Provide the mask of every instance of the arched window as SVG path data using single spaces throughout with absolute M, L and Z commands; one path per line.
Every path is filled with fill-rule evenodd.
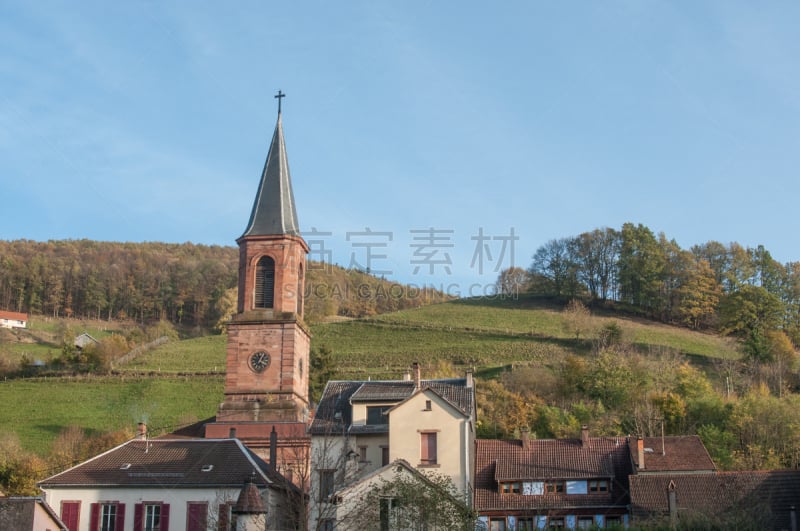
M 259 260 L 256 268 L 255 289 L 255 308 L 273 308 L 274 300 L 275 268 L 275 262 L 270 256 L 264 256 Z
M 302 264 L 300 264 L 298 268 L 297 296 L 297 314 L 301 316 L 303 315 L 303 310 L 304 294 L 303 289 L 304 291 L 303 273 L 304 273 Z

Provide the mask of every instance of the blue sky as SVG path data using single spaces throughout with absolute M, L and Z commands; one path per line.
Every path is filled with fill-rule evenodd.
M 634 0 L 599 2 L 297 2 L 0 2 L 0 239 L 87 239 L 114 241 L 158 241 L 232 245 L 245 228 L 276 117 L 275 91 L 284 90 L 284 128 L 301 227 L 330 235 L 308 237 L 333 252 L 333 262 L 364 264 L 368 244 L 375 258 L 369 266 L 388 277 L 471 295 L 496 279 L 496 268 L 511 266 L 509 243 L 513 229 L 515 265 L 528 266 L 535 250 L 546 241 L 624 222 L 642 223 L 687 247 L 711 240 L 764 246 L 781 262 L 798 260 L 800 143 L 800 5 L 796 2 L 666 2 Z

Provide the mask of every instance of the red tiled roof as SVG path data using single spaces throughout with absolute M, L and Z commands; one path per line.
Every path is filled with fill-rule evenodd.
M 511 509 L 534 509 L 570 507 L 625 506 L 628 500 L 627 477 L 631 470 L 626 439 L 621 437 L 589 438 L 587 445 L 583 445 L 580 439 L 530 440 L 528 450 L 524 449 L 520 440 L 476 440 L 475 508 L 480 511 Z M 541 481 L 550 480 L 604 479 L 610 480 L 611 492 L 586 494 L 547 494 L 541 495 L 499 494 L 499 481 Z
M 28 321 L 28 314 L 24 313 L 10 311 L 0 310 L 0 319 L 16 320 L 21 321 Z
M 697 474 L 678 474 L 636 475 L 630 477 L 631 511 L 633 517 L 642 521 L 649 519 L 665 519 L 669 513 L 669 497 L 670 485 L 674 491 L 679 518 L 698 516 L 719 523 L 721 518 L 743 518 L 763 529 L 789 529 L 789 507 L 800 508 L 800 471 L 794 470 L 779 471 L 750 471 Z
M 43 488 L 71 486 L 135 486 L 174 487 L 240 486 L 256 472 L 255 481 L 262 486 L 268 483 L 283 483 L 283 478 L 271 469 L 266 463 L 235 439 L 151 439 L 129 441 L 61 473 L 39 482 Z
M 240 492 L 239 496 L 233 510 L 234 513 L 239 514 L 266 514 L 266 510 L 258 488 L 253 482 L 248 481 Z
M 694 472 L 715 471 L 716 467 L 700 438 L 694 434 L 689 436 L 668 436 L 663 438 L 663 447 L 661 437 L 647 437 L 643 439 L 645 451 L 644 456 L 645 468 L 637 470 L 637 474 L 671 471 Z M 639 467 L 637 441 L 631 439 L 630 445 L 631 457 L 635 467 Z

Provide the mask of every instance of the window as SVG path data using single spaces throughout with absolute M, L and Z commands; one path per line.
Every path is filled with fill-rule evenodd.
M 622 518 L 619 516 L 605 516 L 605 527 L 607 528 L 622 529 L 623 527 Z
M 78 527 L 80 514 L 80 509 L 81 501 L 63 501 L 61 504 L 61 513 L 60 517 L 62 521 L 70 531 L 78 531 Z
M 363 463 L 367 462 L 367 447 L 365 446 L 359 446 L 359 460 L 362 464 Z
M 187 502 L 187 531 L 207 531 L 208 527 L 208 504 L 205 502 Z
M 144 502 L 135 505 L 134 512 L 134 531 L 167 531 L 169 528 L 169 504 L 165 504 L 160 502 Z
M 319 492 L 320 496 L 320 501 L 328 501 L 330 497 L 334 491 L 334 470 L 319 470 L 320 488 Z
M 565 526 L 565 519 L 562 517 L 550 517 L 552 518 L 548 518 L 548 522 L 547 523 L 549 528 L 564 528 Z
M 385 466 L 389 464 L 389 447 L 385 446 L 381 446 L 381 460 L 382 466 Z
M 144 531 L 160 531 L 161 527 L 161 504 L 147 504 L 145 507 Z
M 426 400 L 425 403 L 425 411 L 432 411 L 432 401 L 430 400 Z
M 534 519 L 529 517 L 524 518 L 518 518 L 516 527 L 516 531 L 534 531 L 536 528 L 534 524 Z
M 264 256 L 258 261 L 256 269 L 255 288 L 255 308 L 272 308 L 274 303 L 275 266 L 274 260 L 268 256 Z
M 521 484 L 518 482 L 504 482 L 500 484 L 501 493 L 506 494 L 520 494 L 521 490 Z
M 389 423 L 389 418 L 386 413 L 392 406 L 367 406 L 367 425 L 381 425 Z
M 566 489 L 565 488 L 565 481 L 549 481 L 545 483 L 545 493 L 564 493 Z
M 335 520 L 331 519 L 325 519 L 320 521 L 320 523 L 319 527 L 320 531 L 334 531 L 335 527 Z
M 421 438 L 421 456 L 420 465 L 437 465 L 437 433 L 433 432 L 424 432 L 420 434 Z
M 117 512 L 117 504 L 103 504 L 101 507 L 100 524 L 99 531 L 115 531 Z
M 398 502 L 393 498 L 380 498 L 379 514 L 380 524 L 380 531 L 387 531 L 397 528 L 397 510 L 399 506 Z
M 595 493 L 596 492 L 608 492 L 609 488 L 608 489 L 609 485 L 607 480 L 589 480 L 589 492 Z
M 304 295 L 303 274 L 303 267 L 301 263 L 298 268 L 297 293 L 297 304 L 296 313 L 301 316 L 303 315 L 303 299 Z M 300 369 L 301 376 L 302 374 L 302 365 Z
M 577 529 L 590 529 L 594 527 L 594 518 L 591 516 L 577 516 Z
M 506 531 L 506 522 L 505 518 L 491 518 L 489 521 L 489 531 Z
M 125 505 L 117 502 L 101 502 L 99 503 L 92 503 L 90 507 L 90 522 L 89 529 L 92 531 L 123 531 L 124 527 L 124 521 Z

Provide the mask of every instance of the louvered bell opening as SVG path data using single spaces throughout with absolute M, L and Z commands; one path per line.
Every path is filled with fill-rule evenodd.
M 255 308 L 273 308 L 274 300 L 275 266 L 274 260 L 271 257 L 265 256 L 258 261 L 256 272 L 255 293 Z

